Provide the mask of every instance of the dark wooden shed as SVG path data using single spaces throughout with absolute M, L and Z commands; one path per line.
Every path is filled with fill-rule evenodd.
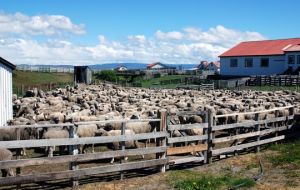
M 74 66 L 74 82 L 75 84 L 80 83 L 91 84 L 92 80 L 92 70 L 87 66 Z

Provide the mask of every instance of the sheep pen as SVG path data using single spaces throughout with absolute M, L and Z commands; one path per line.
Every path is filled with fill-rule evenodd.
M 182 112 L 199 113 L 209 110 L 217 116 L 215 125 L 223 125 L 254 121 L 257 119 L 263 120 L 267 118 L 286 117 L 291 113 L 288 109 L 259 114 L 259 118 L 254 114 L 247 114 L 237 117 L 232 114 L 264 111 L 282 107 L 293 106 L 295 115 L 299 112 L 300 93 L 287 91 L 265 92 L 245 90 L 246 91 L 225 90 L 203 91 L 159 89 L 127 88 L 106 84 L 99 85 L 81 85 L 73 87 L 60 88 L 47 92 L 35 89 L 32 93 L 27 93 L 27 97 L 13 97 L 14 119 L 10 121 L 9 125 L 39 125 L 58 126 L 54 128 L 47 127 L 19 130 L 19 138 L 8 133 L 1 133 L 0 139 L 3 141 L 18 140 L 41 139 L 47 140 L 63 138 L 87 139 L 91 138 L 110 138 L 115 135 L 141 135 L 159 130 L 159 122 L 150 120 L 159 118 L 160 110 L 166 110 L 170 118 L 169 124 L 174 126 L 194 124 L 203 124 L 208 122 L 205 115 L 177 115 Z M 29 150 L 29 155 L 20 155 L 18 149 L 12 150 L 18 158 L 27 159 L 48 155 L 50 163 L 51 158 L 68 154 L 77 155 L 85 154 L 91 156 L 94 152 L 94 143 L 87 143 L 78 148 L 78 152 L 74 152 L 70 147 L 60 146 L 60 151 L 55 151 L 55 147 L 36 147 Z M 96 152 L 144 147 L 153 148 L 157 145 L 156 138 L 145 138 L 131 141 L 121 141 L 117 144 L 111 143 L 99 143 L 95 145 Z M 181 138 L 185 136 L 202 136 L 207 133 L 203 128 L 199 129 L 190 128 L 186 130 L 172 130 L 171 138 Z M 111 163 L 108 156 L 106 161 L 86 162 L 78 160 L 73 168 L 80 164 L 80 168 L 84 168 L 107 165 Z M 70 169 L 68 164 L 49 164 L 48 168 L 37 168 L 42 171 L 61 171 L 61 169 Z M 199 139 L 189 143 L 171 143 L 174 148 L 183 146 L 188 144 L 197 147 Z M 235 134 L 236 130 L 225 129 L 214 135 Z M 22 170 L 22 174 L 31 173 L 34 167 L 27 166 Z M 127 160 L 126 156 L 119 154 L 116 158 L 120 159 L 121 163 Z M 73 135 L 70 131 L 75 130 L 70 126 L 64 124 L 78 124 Z M 136 122 L 128 123 L 116 122 L 108 123 L 104 121 L 128 121 L 128 120 Z M 144 158 L 131 156 L 130 160 L 144 160 Z M 146 155 L 146 160 L 154 158 L 157 154 Z M 195 154 L 195 147 L 189 152 Z M 225 117 L 218 117 L 218 115 L 229 115 Z M 86 147 L 92 144 L 92 149 Z M 166 156 L 161 153 L 160 157 Z

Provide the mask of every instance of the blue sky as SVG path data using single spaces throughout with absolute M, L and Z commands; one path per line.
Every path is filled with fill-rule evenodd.
M 18 64 L 26 63 L 31 64 L 88 64 L 112 62 L 146 62 L 159 61 L 167 63 L 196 63 L 204 59 L 211 60 L 218 60 L 218 55 L 240 41 L 283 38 L 300 37 L 300 28 L 299 24 L 300 12 L 300 1 L 294 0 L 251 0 L 246 1 L 238 0 L 221 0 L 217 1 L 193 0 L 105 0 L 98 1 L 94 0 L 85 1 L 81 0 L 45 0 L 41 1 L 35 0 L 18 1 L 14 0 L 0 0 L 0 50 L 3 57 L 8 57 Z M 13 21 L 11 25 L 8 25 L 8 20 Z

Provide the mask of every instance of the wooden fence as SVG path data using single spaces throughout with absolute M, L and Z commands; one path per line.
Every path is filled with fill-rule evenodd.
M 277 75 L 275 76 L 253 76 L 247 81 L 246 85 L 251 86 L 299 86 L 300 84 L 300 76 L 298 75 Z
M 20 139 L 20 129 L 33 128 L 67 127 L 69 132 L 69 138 L 53 139 L 19 140 L 9 141 L 0 141 L 0 148 L 16 149 L 27 148 L 57 146 L 68 146 L 69 155 L 62 155 L 51 157 L 46 157 L 21 159 L 18 150 L 16 160 L 0 161 L 0 169 L 12 168 L 16 168 L 16 176 L 0 178 L 0 186 L 16 184 L 31 183 L 64 179 L 71 179 L 73 185 L 78 185 L 78 178 L 99 174 L 106 174 L 114 172 L 119 172 L 122 179 L 125 171 L 147 168 L 156 168 L 163 172 L 172 165 L 190 162 L 196 162 L 211 163 L 215 159 L 230 155 L 235 155 L 243 151 L 249 151 L 254 148 L 255 151 L 259 151 L 261 145 L 285 139 L 285 135 L 280 133 L 291 128 L 294 116 L 294 106 L 288 106 L 267 110 L 254 112 L 236 113 L 221 115 L 215 115 L 213 111 L 209 109 L 199 112 L 181 112 L 176 114 L 185 116 L 192 115 L 197 115 L 205 118 L 203 123 L 185 124 L 177 124 L 167 112 L 163 110 L 159 112 L 158 119 L 128 120 L 111 120 L 56 124 L 30 125 L 8 126 L 17 129 L 17 137 Z M 88 124 L 103 124 L 105 123 L 122 123 L 121 135 L 115 136 L 108 136 L 77 138 L 76 129 L 78 126 Z M 21 168 L 31 166 L 51 164 L 61 164 L 64 163 L 69 163 L 69 170 L 42 173 L 24 174 L 21 173 Z M 125 123 L 130 122 L 142 122 L 154 122 L 156 125 L 154 132 L 131 135 L 125 134 Z M 101 152 L 82 154 L 78 154 L 78 145 L 95 144 L 106 144 L 108 143 L 121 143 L 120 150 L 110 150 Z M 126 149 L 125 142 L 136 140 L 148 140 L 153 139 L 152 146 L 148 147 L 130 149 Z M 91 167 L 84 167 L 80 168 L 82 162 L 91 161 L 97 161 L 111 158 L 121 158 L 120 163 L 114 164 L 98 164 Z M 130 159 L 126 161 L 125 157 L 141 156 L 142 155 L 149 155 L 148 159 Z M 191 135 L 187 133 L 194 129 L 200 129 L 204 132 L 200 135 Z M 254 118 L 252 120 L 239 120 L 245 116 Z M 180 135 L 174 136 L 176 130 Z M 236 122 L 232 123 L 233 118 Z

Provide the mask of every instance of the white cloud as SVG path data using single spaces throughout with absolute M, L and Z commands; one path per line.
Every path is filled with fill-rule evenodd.
M 49 36 L 47 41 L 39 41 L 34 38 L 26 38 L 21 35 L 17 37 L 13 36 L 0 37 L 0 56 L 6 58 L 16 64 L 55 64 L 59 65 L 63 64 L 78 65 L 117 62 L 139 62 L 148 63 L 158 61 L 165 63 L 197 63 L 202 60 L 212 61 L 217 60 L 219 55 L 231 47 L 242 41 L 251 40 L 260 40 L 265 38 L 257 32 L 241 31 L 227 28 L 223 26 L 217 26 L 204 31 L 194 27 L 185 28 L 179 31 L 163 32 L 159 30 L 151 36 L 137 35 L 129 35 L 125 41 L 115 41 L 107 39 L 105 36 L 101 35 L 98 36 L 99 43 L 95 45 L 78 45 L 66 40 L 59 40 L 52 36 Z M 75 26 L 69 20 L 62 30 L 58 28 L 54 23 L 65 22 L 63 18 L 61 21 L 51 21 L 43 22 L 37 19 L 33 25 L 28 26 L 32 32 L 37 31 L 46 35 L 50 34 L 41 32 L 45 29 L 49 27 L 48 22 L 55 30 L 51 33 L 56 34 L 60 32 L 70 32 L 69 29 Z M 28 20 L 28 16 L 20 14 L 16 14 L 17 20 Z M 0 15 L 0 23 L 8 22 L 9 18 Z M 31 22 L 34 19 L 30 17 Z
M 73 23 L 68 17 L 61 15 L 46 15 L 28 16 L 22 13 L 8 14 L 4 13 L 0 13 L 0 34 L 5 35 L 17 34 L 22 35 L 44 35 L 49 36 L 54 35 L 58 35 L 62 34 L 66 32 L 78 35 L 86 33 L 82 24 L 78 25 Z
M 156 38 L 160 40 L 181 40 L 183 38 L 183 34 L 180 32 L 176 31 L 166 32 L 166 33 L 159 30 L 155 33 Z

